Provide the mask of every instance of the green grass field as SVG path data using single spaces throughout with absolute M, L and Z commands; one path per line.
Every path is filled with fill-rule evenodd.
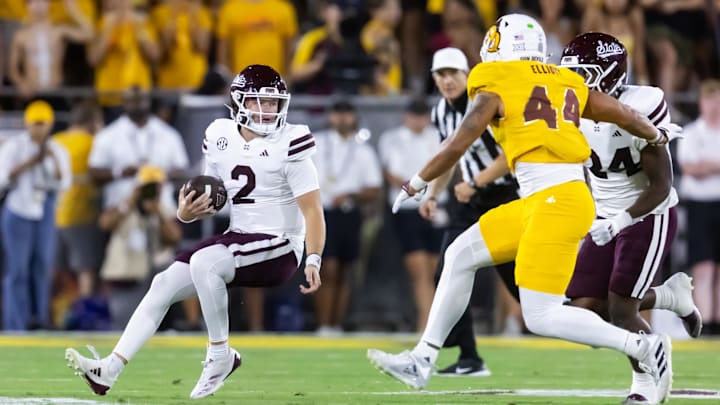
M 486 378 L 433 378 L 426 391 L 413 391 L 374 369 L 364 355 L 368 347 L 397 351 L 411 347 L 414 338 L 356 337 L 325 339 L 308 336 L 242 335 L 231 337 L 231 343 L 243 356 L 243 366 L 230 377 L 223 388 L 213 397 L 199 401 L 190 401 L 188 395 L 200 374 L 205 351 L 204 336 L 162 336 L 154 338 L 131 362 L 106 397 L 93 396 L 87 386 L 67 368 L 63 357 L 65 347 L 73 346 L 86 352 L 84 344 L 93 343 L 103 356 L 112 348 L 116 337 L 99 335 L 32 335 L 28 336 L 0 336 L 0 403 L 65 403 L 173 404 L 196 403 L 221 404 L 583 404 L 619 404 L 630 382 L 630 372 L 626 359 L 610 350 L 594 350 L 554 340 L 530 338 L 516 339 L 482 338 L 477 341 L 494 375 Z M 720 400 L 720 339 L 674 343 L 674 404 L 717 404 Z M 678 390 L 703 390 L 705 399 L 685 398 Z M 453 360 L 457 350 L 444 350 L 438 364 L 444 365 Z

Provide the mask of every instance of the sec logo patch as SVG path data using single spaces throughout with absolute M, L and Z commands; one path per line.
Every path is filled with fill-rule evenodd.
M 228 144 L 228 139 L 224 137 L 220 137 L 217 141 L 217 148 L 220 150 L 224 150 L 227 148 Z

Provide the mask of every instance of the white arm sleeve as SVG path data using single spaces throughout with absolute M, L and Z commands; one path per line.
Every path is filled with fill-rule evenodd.
M 294 197 L 298 197 L 309 192 L 319 189 L 319 185 L 317 171 L 311 159 L 310 158 L 298 161 L 290 161 L 285 164 L 285 172 L 287 181 L 292 191 Z
M 173 131 L 168 134 L 172 136 L 173 159 L 172 166 L 173 169 L 187 169 L 189 165 L 189 160 L 185 146 L 180 135 L 177 131 Z
M 94 140 L 88 160 L 90 168 L 96 168 L 113 169 L 112 164 L 112 158 L 111 154 L 112 144 L 110 143 L 111 139 L 111 135 L 103 132 L 97 135 Z
M 365 147 L 364 160 L 365 164 L 363 166 L 365 170 L 364 182 L 363 186 L 370 188 L 381 187 L 383 182 L 382 170 L 375 152 L 370 146 Z
M 9 186 L 9 176 L 10 172 L 14 167 L 16 163 L 14 157 L 16 155 L 15 150 L 16 149 L 14 140 L 6 140 L 0 147 L 0 189 Z

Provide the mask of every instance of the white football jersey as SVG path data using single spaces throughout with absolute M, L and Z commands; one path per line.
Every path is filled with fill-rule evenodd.
M 641 150 L 648 145 L 645 140 L 634 136 L 614 124 L 582 119 L 580 127 L 592 150 L 590 173 L 592 194 L 596 204 L 596 212 L 598 216 L 609 218 L 630 207 L 649 184 L 647 177 L 641 167 Z M 631 107 L 646 117 L 655 125 L 670 122 L 669 109 L 661 89 L 648 86 L 627 86 L 620 96 L 619 101 Z M 676 190 L 672 187 L 668 197 L 650 213 L 658 214 L 678 203 Z M 669 149 L 665 146 L 668 153 Z
M 305 234 L 304 218 L 296 202 L 297 197 L 319 188 L 317 173 L 310 157 L 316 149 L 313 137 L 307 126 L 287 124 L 281 131 L 271 135 L 255 138 L 248 142 L 242 137 L 236 123 L 229 119 L 217 119 L 208 126 L 202 148 L 205 155 L 205 174 L 221 178 L 227 191 L 230 208 L 230 231 L 245 233 L 263 233 L 285 237 L 291 241 L 296 252 L 302 252 Z

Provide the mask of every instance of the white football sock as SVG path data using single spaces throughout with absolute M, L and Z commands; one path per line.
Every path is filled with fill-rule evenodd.
M 220 342 L 228 340 L 229 331 L 228 310 L 228 297 L 226 284 L 232 281 L 235 276 L 235 257 L 224 245 L 213 245 L 195 252 L 190 259 L 190 274 L 200 302 L 203 315 L 207 328 L 210 342 Z
M 107 367 L 107 371 L 111 377 L 115 379 L 121 373 L 125 366 L 124 362 L 114 353 L 112 353 L 103 360 L 106 362 Z
M 412 351 L 413 354 L 419 357 L 427 359 L 431 364 L 435 364 L 436 361 L 439 354 L 439 348 L 431 345 L 424 341 L 420 341 L 415 347 Z
M 558 338 L 595 347 L 603 347 L 620 351 L 634 358 L 641 356 L 646 347 L 643 340 L 638 334 L 632 333 L 606 322 L 592 311 L 582 308 L 565 305 L 563 296 L 529 290 L 521 287 L 519 290 L 520 294 L 522 313 L 527 327 L 531 332 L 542 336 Z
M 433 365 L 437 357 L 437 350 L 431 346 L 441 347 L 450 331 L 460 318 L 468 305 L 473 287 L 475 270 L 481 267 L 493 266 L 492 259 L 482 237 L 478 223 L 472 225 L 454 240 L 445 252 L 443 270 L 431 307 L 427 324 L 420 342 L 412 352 L 418 356 L 430 358 Z
M 228 341 L 226 341 L 220 344 L 210 344 L 208 350 L 210 354 L 210 358 L 217 359 L 223 357 L 227 355 L 229 350 L 229 346 Z
M 149 289 L 135 310 L 124 330 L 113 351 L 121 355 L 129 362 L 149 338 L 153 336 L 170 306 L 174 303 L 185 299 L 194 295 L 195 289 L 191 278 L 188 263 L 174 262 L 164 271 L 155 276 Z
M 652 309 L 660 309 L 673 310 L 675 304 L 674 299 L 675 298 L 672 292 L 668 286 L 663 285 L 651 288 L 655 291 L 655 302 Z

